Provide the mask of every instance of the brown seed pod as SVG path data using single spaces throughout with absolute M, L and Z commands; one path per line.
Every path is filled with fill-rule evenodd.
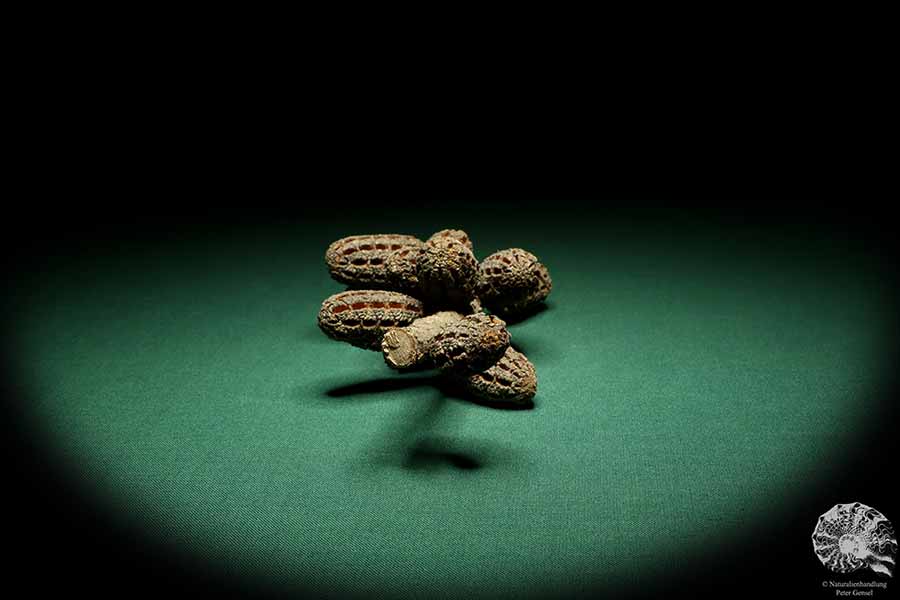
M 417 293 L 419 285 L 417 274 L 417 259 L 419 255 L 420 247 L 414 246 L 409 246 L 392 252 L 385 261 L 387 288 L 394 290 L 409 293 Z
M 493 365 L 481 372 L 463 377 L 458 376 L 453 378 L 466 391 L 476 397 L 491 402 L 504 403 L 525 404 L 531 401 L 536 394 L 537 386 L 536 373 L 534 367 L 525 355 L 508 346 L 502 357 Z
M 457 309 L 467 313 L 470 301 L 475 297 L 475 289 L 478 279 L 478 264 L 473 253 L 466 245 L 451 237 L 431 238 L 419 251 L 416 263 L 416 269 L 420 295 L 429 306 L 430 310 L 443 309 Z
M 431 359 L 440 371 L 457 373 L 466 372 L 474 373 L 484 370 L 500 358 L 509 345 L 510 337 L 504 321 L 496 316 L 483 314 L 471 314 L 447 326 L 433 338 L 429 353 Z
M 448 229 L 444 229 L 433 234 L 426 242 L 438 239 L 446 238 L 455 239 L 469 248 L 469 250 L 474 251 L 473 245 L 467 233 L 461 230 Z
M 428 368 L 433 366 L 433 361 L 430 356 L 430 350 L 434 337 L 440 333 L 445 327 L 463 318 L 461 314 L 451 311 L 443 311 L 416 320 L 411 324 L 405 327 L 388 330 L 384 335 L 381 346 L 385 361 L 390 367 L 403 370 L 417 368 Z
M 528 314 L 547 298 L 552 288 L 552 282 L 547 268 L 542 264 L 538 264 L 536 270 L 535 274 L 538 284 L 531 292 L 518 296 L 509 296 L 501 302 L 493 302 L 491 310 L 501 315 L 511 319 L 519 318 Z
M 331 277 L 337 281 L 355 287 L 365 287 L 371 289 L 385 289 L 391 287 L 386 263 L 390 255 L 396 251 L 408 248 L 422 248 L 423 242 L 413 236 L 397 234 L 379 234 L 377 235 L 361 235 L 346 237 L 333 242 L 326 251 L 325 258 Z
M 389 329 L 395 327 L 405 327 L 424 314 L 423 304 L 415 298 L 398 292 L 370 290 L 354 290 L 333 295 L 324 301 L 318 315 L 318 325 L 327 336 L 335 340 L 347 342 L 357 347 L 380 351 L 382 338 Z
M 493 312 L 505 317 L 513 317 L 526 313 L 547 298 L 552 288 L 552 281 L 546 267 L 531 253 L 519 248 L 512 248 L 497 252 L 485 258 L 479 266 L 479 278 L 477 288 L 477 293 L 484 306 Z

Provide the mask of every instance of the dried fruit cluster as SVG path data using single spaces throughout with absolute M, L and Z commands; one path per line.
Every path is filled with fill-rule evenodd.
M 535 396 L 537 381 L 534 367 L 524 355 L 511 347 L 505 319 L 525 317 L 545 300 L 553 287 L 548 270 L 534 255 L 517 247 L 493 253 L 479 263 L 468 235 L 460 230 L 441 230 L 423 242 L 414 236 L 395 234 L 349 236 L 333 242 L 326 251 L 325 258 L 331 277 L 350 288 L 323 301 L 317 324 L 328 337 L 365 349 L 381 351 L 388 366 L 398 370 L 434 368 L 473 396 L 490 402 L 527 403 Z

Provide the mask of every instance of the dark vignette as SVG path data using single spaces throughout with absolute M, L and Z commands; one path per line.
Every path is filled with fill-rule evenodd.
M 552 210 L 593 218 L 632 218 L 650 215 L 748 230 L 827 231 L 868 250 L 892 267 L 896 256 L 895 227 L 880 203 L 886 192 L 877 176 L 885 160 L 874 153 L 847 152 L 843 140 L 812 126 L 757 114 L 742 122 L 727 105 L 697 110 L 671 104 L 661 115 L 650 102 L 605 110 L 599 121 L 573 119 L 548 126 L 522 120 L 507 103 L 494 107 L 502 124 L 456 118 L 398 137 L 390 127 L 374 125 L 384 113 L 376 109 L 355 117 L 345 112 L 308 115 L 293 118 L 288 106 L 222 127 L 224 114 L 198 92 L 192 115 L 151 113 L 146 121 L 92 132 L 66 114 L 56 117 L 63 143 L 44 156 L 43 173 L 6 235 L 11 302 L 20 284 L 75 257 L 294 222 L 335 218 L 334 209 L 445 211 L 449 205 L 467 204 L 472 210 L 547 210 L 546 198 L 554 198 Z M 262 589 L 236 574 L 216 573 L 183 552 L 143 536 L 98 511 L 65 474 L 48 463 L 41 439 L 31 438 L 22 407 L 27 405 L 11 345 L 3 345 L 4 451 L 11 480 L 5 495 L 12 538 L 9 583 L 48 593 L 86 592 L 96 597 L 196 595 L 276 597 L 281 591 Z M 863 500 L 896 520 L 900 515 L 884 458 L 896 455 L 897 380 L 884 384 L 880 415 L 871 415 L 870 440 L 821 486 L 810 489 L 729 550 L 664 580 L 649 576 L 646 586 L 636 590 L 577 590 L 577 596 L 613 591 L 620 597 L 652 597 L 677 593 L 727 595 L 762 592 L 807 595 L 824 579 L 842 579 L 822 570 L 809 549 L 812 524 L 831 501 Z M 326 598 L 329 592 L 312 586 L 291 593 Z M 102 115 L 106 123 L 131 113 L 120 106 Z M 548 597 L 573 597 L 576 590 L 539 590 Z M 3 319 L 3 340 L 11 339 L 16 323 Z M 312 136 L 299 135 L 310 121 Z M 315 206 L 304 204 L 311 197 L 323 200 Z

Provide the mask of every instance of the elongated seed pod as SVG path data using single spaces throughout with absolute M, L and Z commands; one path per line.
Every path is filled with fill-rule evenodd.
M 354 290 L 333 295 L 324 301 L 318 315 L 318 326 L 330 338 L 348 343 L 357 347 L 380 351 L 382 338 L 389 329 L 395 327 L 405 327 L 424 314 L 423 304 L 415 298 L 398 292 L 371 290 Z
M 474 248 L 470 238 L 465 231 L 452 229 L 444 229 L 433 234 L 433 235 L 425 242 L 443 238 L 448 238 L 455 239 L 462 243 L 474 252 Z
M 500 358 L 510 344 L 510 335 L 503 320 L 493 315 L 479 314 L 471 314 L 447 326 L 433 338 L 429 354 L 435 365 L 443 372 L 478 372 L 487 368 Z
M 377 235 L 361 235 L 346 237 L 333 242 L 326 251 L 325 258 L 331 277 L 337 281 L 353 287 L 364 287 L 368 289 L 388 289 L 391 285 L 386 266 L 386 262 L 392 253 L 402 249 L 411 248 L 416 249 L 422 247 L 423 242 L 413 236 L 397 234 L 379 234 Z
M 418 255 L 416 265 L 420 297 L 428 304 L 430 310 L 453 309 L 468 312 L 469 303 L 475 296 L 475 289 L 478 279 L 478 263 L 473 253 L 466 245 L 451 237 L 432 238 L 423 246 Z
M 452 379 L 460 384 L 463 389 L 474 396 L 489 402 L 523 404 L 530 402 L 536 394 L 537 386 L 536 372 L 531 362 L 521 353 L 509 346 L 502 357 L 494 364 L 484 371 L 466 376 L 457 376 Z
M 524 314 L 546 299 L 552 288 L 552 281 L 548 270 L 533 254 L 518 247 L 497 252 L 485 258 L 479 266 L 479 278 L 477 288 L 477 293 L 484 306 L 493 312 L 507 318 Z
M 420 318 L 406 327 L 390 329 L 384 335 L 381 346 L 385 361 L 390 367 L 401 370 L 425 368 L 429 368 L 434 365 L 430 355 L 430 350 L 434 337 L 440 333 L 445 327 L 463 318 L 461 314 L 451 311 L 442 311 L 432 315 Z

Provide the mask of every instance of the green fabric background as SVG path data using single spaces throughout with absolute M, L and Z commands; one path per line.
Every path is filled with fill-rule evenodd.
M 892 318 L 878 271 L 862 256 L 798 238 L 730 234 L 712 227 L 581 223 L 577 215 L 529 214 L 517 220 L 488 212 L 459 215 L 399 218 L 394 215 L 229 231 L 147 247 L 137 244 L 63 264 L 34 278 L 18 299 L 18 356 L 33 403 L 28 414 L 34 433 L 101 509 L 224 573 L 237 573 L 263 585 L 415 597 L 500 595 L 514 597 L 563 586 L 574 593 L 602 583 L 615 589 L 682 566 L 752 532 L 754 520 L 839 464 L 843 450 L 859 443 L 867 407 L 885 369 L 885 333 Z M 427 373 L 398 376 L 377 355 L 328 340 L 315 326 L 320 301 L 343 288 L 329 279 L 322 258 L 328 242 L 344 235 L 384 231 L 426 235 L 445 226 L 468 229 L 480 257 L 512 245 L 532 250 L 548 265 L 555 285 L 546 311 L 511 327 L 513 343 L 531 357 L 540 381 L 533 411 L 497 410 L 442 396 Z

